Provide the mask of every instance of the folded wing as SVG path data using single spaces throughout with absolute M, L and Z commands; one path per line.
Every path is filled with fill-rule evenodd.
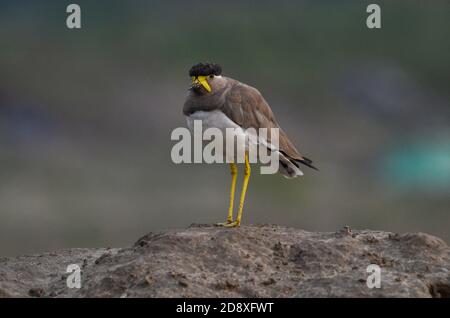
M 236 83 L 228 92 L 225 98 L 225 102 L 221 110 L 233 121 L 243 128 L 255 128 L 257 131 L 260 127 L 269 129 L 274 128 L 279 128 L 279 146 L 278 150 L 280 154 L 281 173 L 288 177 L 294 177 L 302 174 L 299 168 L 299 163 L 303 164 L 309 167 L 318 170 L 313 165 L 311 160 L 301 155 L 278 124 L 273 113 L 268 104 L 258 90 L 250 86 L 240 83 Z M 270 140 L 266 141 L 270 144 Z M 270 132 L 267 133 L 270 137 Z

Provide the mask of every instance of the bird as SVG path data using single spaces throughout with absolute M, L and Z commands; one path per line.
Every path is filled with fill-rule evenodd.
M 201 120 L 204 128 L 214 127 L 223 130 L 227 128 L 240 128 L 245 129 L 252 128 L 256 129 L 265 128 L 269 129 L 278 128 L 279 140 L 277 149 L 269 149 L 277 152 L 279 160 L 279 173 L 288 178 L 293 178 L 303 175 L 300 169 L 301 164 L 313 169 L 318 170 L 310 159 L 300 154 L 279 125 L 269 105 L 260 92 L 255 88 L 239 81 L 222 75 L 222 67 L 215 63 L 197 63 L 190 68 L 189 73 L 192 82 L 183 106 L 183 114 L 186 116 L 188 127 L 192 129 L 194 120 Z M 216 224 L 217 226 L 230 227 L 239 227 L 241 223 L 245 198 L 251 172 L 247 146 L 245 154 L 244 178 L 237 213 L 234 219 L 234 202 L 238 171 L 238 165 L 234 162 L 229 163 L 232 176 L 228 211 L 226 222 Z

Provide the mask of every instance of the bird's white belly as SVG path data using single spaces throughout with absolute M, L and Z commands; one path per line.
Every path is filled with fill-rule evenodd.
M 241 128 L 225 115 L 222 111 L 218 110 L 211 111 L 197 111 L 187 116 L 188 127 L 192 130 L 193 128 L 193 120 L 201 120 L 202 122 L 203 129 L 212 128 L 218 128 L 225 131 L 226 128 Z
M 202 124 L 203 132 L 209 128 L 215 128 L 219 129 L 222 133 L 223 139 L 223 146 L 224 153 L 228 161 L 234 161 L 235 159 L 237 146 L 236 143 L 242 142 L 241 146 L 248 150 L 248 138 L 246 138 L 246 132 L 242 128 L 227 117 L 224 113 L 219 110 L 215 110 L 211 111 L 198 111 L 187 116 L 187 123 L 189 128 L 194 134 L 194 138 L 202 138 L 202 136 L 196 136 L 194 129 L 194 120 L 201 120 Z M 234 133 L 237 137 L 234 142 L 226 142 L 225 138 L 226 136 L 226 129 L 229 128 L 235 129 Z

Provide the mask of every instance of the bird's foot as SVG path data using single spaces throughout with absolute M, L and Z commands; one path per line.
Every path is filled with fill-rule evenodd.
M 225 222 L 215 223 L 215 226 L 221 227 L 225 227 L 234 222 L 232 220 L 228 220 Z
M 240 226 L 240 222 L 236 221 L 228 221 L 226 222 L 221 223 L 217 223 L 214 225 L 221 227 L 238 227 Z

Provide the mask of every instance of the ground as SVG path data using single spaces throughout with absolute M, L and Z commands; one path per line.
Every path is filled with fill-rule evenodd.
M 0 258 L 0 297 L 450 297 L 450 247 L 439 238 L 423 233 L 398 234 L 379 231 L 343 229 L 335 232 L 309 232 L 297 229 L 272 225 L 244 226 L 237 228 L 221 228 L 208 225 L 193 225 L 187 229 L 148 234 L 141 238 L 132 246 L 124 248 L 105 248 L 71 249 L 36 255 L 7 258 Z M 69 264 L 78 264 L 81 269 L 81 289 L 68 288 L 66 282 L 69 274 L 65 272 Z M 381 288 L 370 288 L 366 285 L 369 274 L 366 267 L 371 264 L 377 264 L 381 270 Z

